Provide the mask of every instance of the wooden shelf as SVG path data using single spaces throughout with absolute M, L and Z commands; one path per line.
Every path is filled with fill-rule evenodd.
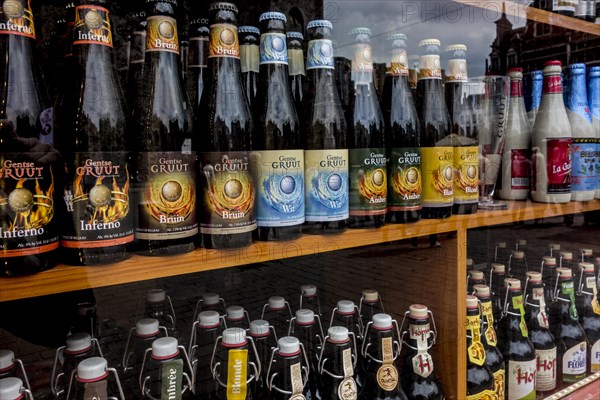
M 297 240 L 286 242 L 258 242 L 246 248 L 226 251 L 198 249 L 194 252 L 178 256 L 154 258 L 134 255 L 125 261 L 105 266 L 79 267 L 61 265 L 41 273 L 20 277 L 0 278 L 0 302 L 84 289 L 108 286 L 224 268 L 315 254 L 440 233 L 459 231 L 493 225 L 578 213 L 600 209 L 600 201 L 596 200 L 591 202 L 583 203 L 574 202 L 560 205 L 525 202 L 510 202 L 508 210 L 480 212 L 474 215 L 456 216 L 443 220 L 423 220 L 415 224 L 399 225 L 387 225 L 377 230 L 349 230 L 339 235 L 319 236 L 305 235 Z

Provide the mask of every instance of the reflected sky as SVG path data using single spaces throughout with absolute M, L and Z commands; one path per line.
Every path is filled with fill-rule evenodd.
M 468 46 L 468 56 L 469 76 L 483 75 L 485 71 L 485 61 L 491 51 L 490 47 L 496 36 L 496 21 L 502 17 L 502 2 L 487 1 L 485 9 L 452 1 L 393 1 L 336 0 L 324 2 L 324 17 L 334 23 L 334 36 L 337 46 L 337 56 L 350 57 L 352 51 L 350 43 L 351 39 L 346 35 L 351 29 L 362 26 L 370 28 L 373 34 L 372 42 L 374 61 L 378 63 L 385 62 L 385 39 L 390 33 L 403 32 L 408 38 L 408 55 L 416 55 L 419 40 L 430 38 L 436 38 L 442 41 L 442 52 L 451 44 L 462 43 Z M 525 7 L 515 2 L 507 12 L 507 17 L 514 29 L 525 25 Z M 446 63 L 442 53 L 442 66 Z

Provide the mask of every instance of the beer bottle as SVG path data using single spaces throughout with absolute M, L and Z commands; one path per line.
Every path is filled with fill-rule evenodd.
M 502 155 L 501 168 L 497 191 L 500 198 L 507 200 L 526 200 L 529 194 L 531 169 L 530 164 L 531 130 L 525 109 L 523 94 L 523 80 L 522 68 L 512 68 L 507 72 L 510 78 L 511 88 L 509 109 L 505 134 L 505 143 Z
M 131 37 L 129 67 L 127 81 L 127 88 L 126 93 L 127 99 L 137 99 L 140 89 L 140 87 L 143 83 L 143 75 L 145 60 L 146 37 L 147 23 L 145 10 L 135 15 L 137 16 L 138 21 L 133 30 Z
M 489 285 L 493 296 L 493 313 L 495 324 L 496 328 L 503 312 L 505 292 L 504 287 L 504 281 L 506 277 L 506 268 L 504 264 L 492 263 L 491 265 L 491 269 Z M 503 332 L 497 332 L 500 341 Z
M 530 337 L 535 349 L 537 364 L 536 381 L 535 386 L 537 394 L 542 394 L 554 390 L 556 386 L 557 368 L 556 369 L 557 357 L 557 350 L 554 337 L 550 330 L 548 311 L 545 291 L 541 273 L 532 271 L 527 273 L 527 290 L 525 314 Z
M 170 336 L 176 336 L 176 316 L 170 296 L 167 295 L 164 289 L 149 289 L 144 296 L 144 302 L 140 301 L 136 315 L 136 321 L 143 317 L 158 319 L 161 325 L 167 327 Z
M 250 324 L 249 334 L 254 340 L 260 362 L 262 366 L 260 379 L 257 382 L 255 392 L 257 398 L 261 399 L 268 395 L 268 370 L 272 349 L 277 347 L 277 338 L 274 327 L 270 325 L 268 321 L 264 320 L 252 320 Z M 203 393 L 197 391 L 195 393 Z
M 225 318 L 225 323 L 227 328 L 241 328 L 245 330 L 249 330 L 250 326 L 250 322 L 248 312 L 241 306 L 236 305 L 232 305 L 227 307 Z
M 7 377 L 5 378 L 0 378 L 0 392 L 5 400 L 20 400 L 26 398 L 29 400 L 33 400 L 33 396 L 30 390 L 24 383 L 21 379 L 14 377 Z
M 137 321 L 135 327 L 130 330 L 126 343 L 122 361 L 122 371 L 125 376 L 129 376 L 136 379 L 139 377 L 141 365 L 143 360 L 145 350 L 151 346 L 152 342 L 160 337 L 164 337 L 168 336 L 167 328 L 159 325 L 159 320 L 152 318 L 142 318 Z
M 287 45 L 289 72 L 289 82 L 297 113 L 303 115 L 304 96 L 306 79 L 304 55 L 303 45 L 304 37 L 301 32 L 291 31 L 286 32 L 287 41 Z
M 305 145 L 305 170 L 306 222 L 302 232 L 315 234 L 324 233 L 337 233 L 346 230 L 346 220 L 349 216 L 348 191 L 348 153 L 346 133 L 346 123 L 339 98 L 335 78 L 333 43 L 331 39 L 333 25 L 328 20 L 315 20 L 308 23 L 307 27 L 309 40 L 307 56 L 307 82 L 304 135 Z
M 362 343 L 363 339 L 363 332 L 364 330 L 360 316 L 359 310 L 353 301 L 347 300 L 341 300 L 337 302 L 337 306 L 332 311 L 329 327 L 340 326 L 345 328 L 354 335 L 358 344 Z M 362 363 L 354 370 L 354 378 L 360 390 L 364 384 L 364 372 L 362 368 Z
M 318 398 L 319 391 L 317 386 L 318 366 L 320 361 L 318 357 L 320 352 L 324 337 L 321 321 L 318 315 L 315 315 L 313 311 L 305 309 L 296 310 L 295 316 L 291 319 L 288 332 L 288 335 L 297 337 L 303 345 L 307 356 L 311 371 L 309 383 L 312 396 L 318 396 L 312 398 Z
M 564 268 L 576 269 L 578 265 L 577 266 L 577 261 L 574 259 L 573 254 L 571 251 L 560 251 L 559 254 L 559 267 Z
M 508 276 L 516 278 L 521 281 L 525 281 L 527 273 L 529 269 L 525 255 L 525 252 L 521 250 L 513 250 L 509 256 L 508 265 Z
M 572 138 L 571 129 L 563 101 L 562 90 L 561 61 L 549 61 L 545 63 L 544 74 L 543 94 L 539 110 L 536 117 L 532 133 L 532 174 L 531 191 L 532 199 L 537 202 L 554 203 L 568 203 L 571 199 L 571 146 Z
M 589 71 L 588 82 L 588 102 L 591 114 L 597 142 L 596 143 L 596 151 L 597 157 L 600 157 L 600 67 L 591 67 Z M 594 199 L 600 199 L 600 174 L 597 173 L 595 194 Z
M 185 79 L 187 93 L 190 104 L 195 114 L 199 112 L 198 107 L 200 106 L 205 89 L 207 85 L 207 79 L 209 32 L 209 23 L 206 17 L 198 14 L 190 21 L 189 28 L 189 46 L 187 62 L 186 81 Z
M 69 377 L 68 390 L 66 396 L 66 400 L 85 400 L 93 397 L 104 398 L 124 399 L 125 398 L 118 374 L 116 369 L 108 367 L 107 360 L 101 357 L 89 357 L 78 363 L 77 367 Z M 114 384 L 109 385 L 109 375 L 113 373 Z
M 321 399 L 326 400 L 349 399 L 357 399 L 358 391 L 357 384 L 354 376 L 356 368 L 357 357 L 356 338 L 350 334 L 347 328 L 339 326 L 329 327 L 327 336 L 324 340 L 319 359 L 319 379 L 323 388 L 321 392 Z
M 272 349 L 268 364 L 265 364 L 266 374 L 266 379 L 269 383 L 269 391 L 263 394 L 259 399 L 284 400 L 298 400 L 313 399 L 309 396 L 308 387 L 308 376 L 309 368 L 307 364 L 306 355 L 299 340 L 292 336 L 286 336 L 279 339 L 276 344 Z
M 594 22 L 596 18 L 596 0 L 578 0 L 574 15 L 577 18 L 590 22 Z
M 286 16 L 279 12 L 267 12 L 260 15 L 260 25 L 263 33 L 260 37 L 260 77 L 255 101 L 253 105 L 254 113 L 254 128 L 252 141 L 253 151 L 251 156 L 256 195 L 256 216 L 258 227 L 254 236 L 260 240 L 289 240 L 301 236 L 301 226 L 304 222 L 304 153 L 301 147 L 300 128 L 288 80 L 288 72 L 285 28 Z
M 394 34 L 387 37 L 388 64 L 381 97 L 382 110 L 385 127 L 386 155 L 388 159 L 388 190 L 386 222 L 399 223 L 417 222 L 420 218 L 422 189 L 420 143 L 420 128 L 413 97 L 408 81 L 409 73 L 406 46 L 407 37 L 402 34 Z
M 227 307 L 224 299 L 220 297 L 219 293 L 204 293 L 198 301 L 197 301 L 194 313 L 194 315 L 197 315 L 199 311 L 216 311 L 220 315 L 225 315 Z
M 401 379 L 401 385 L 409 400 L 443 400 L 444 398 L 440 385 L 434 373 L 434 365 L 432 357 L 429 352 L 435 343 L 436 339 L 435 323 L 433 323 L 433 331 L 430 324 L 433 322 L 432 316 L 426 306 L 418 304 L 412 304 L 405 316 L 408 323 L 408 330 L 402 333 L 405 348 L 403 373 Z
M 318 290 L 316 286 L 312 284 L 301 285 L 301 292 L 299 305 L 299 309 L 308 309 L 313 311 L 317 315 L 321 318 L 323 318 L 323 315 L 321 311 L 320 301 L 319 299 Z
M 528 93 L 529 102 L 526 101 L 528 120 L 529 118 L 529 126 L 533 128 L 537 114 L 539 110 L 540 105 L 542 96 L 543 88 L 543 71 L 536 70 L 538 71 L 532 71 L 530 75 L 531 85 L 530 89 Z
M 251 26 L 241 26 L 237 29 L 240 36 L 240 48 L 239 46 L 240 55 L 242 83 L 250 107 L 253 107 L 256 97 L 258 89 L 259 69 L 259 41 L 260 31 L 257 27 Z
M 485 276 L 483 272 L 484 271 L 474 270 L 474 269 L 468 271 L 467 280 L 467 294 L 475 294 L 474 291 L 474 286 L 477 285 L 486 285 Z
M 551 11 L 558 14 L 569 16 L 574 16 L 579 0 L 552 0 L 551 7 Z
M 477 297 L 471 295 L 467 295 L 467 315 L 466 319 L 467 341 L 467 399 L 479 399 L 487 396 L 493 398 L 495 395 L 494 387 L 495 383 L 493 374 L 489 368 L 485 363 L 486 355 L 485 349 L 481 339 L 481 319 Z
M 273 296 L 268 299 L 268 301 L 263 307 L 261 315 L 261 320 L 267 320 L 274 328 L 276 337 L 282 337 L 289 334 L 289 324 L 291 319 L 293 318 L 291 308 L 288 302 L 282 296 Z
M 420 54 L 419 76 L 417 87 L 416 106 L 419 117 L 421 130 L 422 182 L 423 187 L 422 200 L 422 218 L 431 219 L 445 218 L 451 216 L 453 200 L 453 145 L 454 140 L 450 137 L 451 129 L 448 111 L 444 100 L 440 59 L 440 41 L 436 39 L 426 39 L 419 43 Z
M 224 322 L 217 311 L 201 311 L 197 316 L 197 320 L 193 323 L 190 341 L 190 345 L 189 356 L 194 368 L 195 386 L 195 393 L 207 400 L 216 400 L 217 384 L 213 379 L 210 369 L 211 356 L 217 340 L 224 328 Z
M 417 86 L 419 71 L 419 62 L 420 58 L 419 55 L 410 55 L 408 58 L 409 70 L 409 74 L 408 79 L 410 90 L 414 99 L 416 99 L 416 94 Z
M 203 235 L 203 245 L 208 248 L 231 248 L 247 246 L 252 243 L 252 232 L 257 228 L 254 208 L 255 198 L 255 189 L 251 174 L 249 154 L 251 147 L 252 117 L 242 85 L 240 67 L 240 51 L 236 26 L 237 8 L 233 3 L 217 2 L 209 5 L 209 18 L 211 25 L 209 45 L 209 66 L 211 87 L 203 101 L 199 121 L 205 132 L 199 145 L 200 177 L 200 209 L 201 231 Z
M 521 283 L 518 279 L 506 278 L 505 283 L 507 293 L 503 319 L 499 323 L 500 329 L 504 331 L 504 340 L 499 343 L 506 365 L 506 398 L 511 399 L 536 399 L 535 380 L 536 370 L 537 370 L 535 349 L 530 339 L 525 317 L 524 304 Z
M 495 322 L 493 312 L 493 305 L 492 298 L 489 287 L 485 285 L 474 285 L 474 295 L 479 299 L 481 308 L 481 324 L 482 340 L 486 354 L 485 365 L 488 366 L 494 377 L 494 389 L 499 400 L 505 399 L 505 368 L 504 359 L 498 347 L 498 340 L 495 327 Z
M 362 296 L 359 303 L 359 313 L 363 327 L 366 327 L 367 323 L 372 320 L 375 314 L 385 313 L 382 300 L 380 296 L 378 291 L 373 289 L 366 289 L 362 291 Z
M 581 324 L 585 332 L 589 346 L 589 363 L 588 372 L 591 374 L 600 371 L 600 308 L 596 278 L 593 263 L 583 262 L 579 264 L 581 270 L 580 289 L 580 296 Z
M 505 242 L 498 242 L 495 244 L 494 259 L 494 263 L 503 263 L 508 261 L 509 252 L 507 249 L 507 243 Z M 503 281 L 499 284 L 503 285 Z
M 348 144 L 349 150 L 350 175 L 349 186 L 350 217 L 347 224 L 351 228 L 361 228 L 378 227 L 384 224 L 387 202 L 387 177 L 384 135 L 384 123 L 374 83 L 371 41 L 371 31 L 367 28 L 357 28 L 352 30 L 349 35 L 353 38 L 353 55 L 351 67 L 350 92 L 348 115 L 347 122 L 349 126 Z
M 21 379 L 24 384 L 26 388 L 30 389 L 30 386 L 27 374 L 25 370 L 24 365 L 21 359 L 15 358 L 15 355 L 13 351 L 4 349 L 0 349 L 0 379 L 9 378 L 17 378 Z
M 74 68 L 71 83 L 66 86 L 62 101 L 58 106 L 57 124 L 58 146 L 65 158 L 67 183 L 64 192 L 68 222 L 63 224 L 61 242 L 63 249 L 63 260 L 69 264 L 87 265 L 114 262 L 126 257 L 126 245 L 133 241 L 133 202 L 130 195 L 131 173 L 127 164 L 126 143 L 126 110 L 124 98 L 113 60 L 113 46 L 110 16 L 106 0 L 80 0 L 74 10 L 73 42 Z
M 594 199 L 596 184 L 596 180 L 593 157 L 590 157 L 596 148 L 596 134 L 592 122 L 591 114 L 588 105 L 588 100 L 586 84 L 586 66 L 582 62 L 568 66 L 568 73 L 570 88 L 565 103 L 572 132 L 572 147 L 571 160 L 572 164 L 571 187 L 571 201 L 588 201 Z
M 579 321 L 579 315 L 576 307 L 575 290 L 571 268 L 557 268 L 557 272 L 559 276 L 557 290 L 555 297 L 560 310 L 559 321 L 555 328 L 554 336 L 557 343 L 558 355 L 558 378 L 560 382 L 567 383 L 577 382 L 586 376 L 587 368 L 587 341 L 584 330 Z

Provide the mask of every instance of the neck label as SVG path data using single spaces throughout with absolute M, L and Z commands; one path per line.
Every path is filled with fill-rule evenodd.
M 497 346 L 497 336 L 494 327 L 494 321 L 492 303 L 491 301 L 481 302 L 482 316 L 486 319 L 487 327 L 484 333 L 486 340 L 487 344 L 494 347 Z
M 394 49 L 390 51 L 390 63 L 387 69 L 386 74 L 389 76 L 409 76 L 408 59 L 406 50 L 402 49 Z
M 485 363 L 486 355 L 484 347 L 481 341 L 481 337 L 480 328 L 481 324 L 479 315 L 467 315 L 466 327 L 467 331 L 471 338 L 471 345 L 467 348 L 468 357 L 470 362 L 476 365 L 481 366 Z
M 169 52 L 179 54 L 179 42 L 177 28 L 177 23 L 175 19 L 167 16 L 151 16 L 147 18 L 146 51 L 147 52 Z
M 463 83 L 468 82 L 467 64 L 465 59 L 452 59 L 448 60 L 447 67 L 445 72 L 446 76 L 446 83 L 458 82 L 462 82 Z
M 96 6 L 82 5 L 75 8 L 75 23 L 73 29 L 73 45 L 92 44 L 102 45 L 113 48 L 113 40 L 111 30 L 111 25 L 109 17 L 109 11 L 105 8 Z
M 245 400 L 247 395 L 247 377 L 248 355 L 248 349 L 244 349 L 240 350 L 228 350 L 227 391 L 227 400 Z
M 288 65 L 288 54 L 285 34 L 279 33 L 266 33 L 261 35 L 260 40 L 260 64 L 281 64 Z
M 183 378 L 183 359 L 178 359 L 163 363 L 161 367 L 162 371 L 161 392 L 161 400 L 181 400 L 182 396 Z
M 412 358 L 413 372 L 421 377 L 426 378 L 433 372 L 434 366 L 432 357 L 428 353 L 428 345 L 427 341 L 431 333 L 429 324 L 425 324 L 423 325 L 409 325 L 409 336 L 411 339 L 416 341 L 417 347 L 417 354 Z
M 31 9 L 30 0 L 26 1 L 26 6 L 22 5 L 23 1 L 4 1 L 0 9 L 0 34 L 16 35 L 36 39 L 33 15 Z
M 377 372 L 377 381 L 380 388 L 386 391 L 391 391 L 395 389 L 398 384 L 398 371 L 394 365 L 393 342 L 392 337 L 387 337 L 382 339 L 381 343 L 382 365 Z
M 421 55 L 419 63 L 419 73 L 418 80 L 427 79 L 441 79 L 442 77 L 440 58 L 440 55 Z
M 356 400 L 358 393 L 356 383 L 353 377 L 354 373 L 352 361 L 352 352 L 350 348 L 343 350 L 342 354 L 344 375 L 344 379 L 340 383 L 338 387 L 338 396 L 340 400 Z
M 210 30 L 209 58 L 218 57 L 240 58 L 240 50 L 237 26 L 230 24 L 221 23 L 211 25 Z
M 562 79 L 560 75 L 552 75 L 544 78 L 543 85 L 543 94 L 562 93 L 563 90 Z
M 307 70 L 314 69 L 334 69 L 334 53 L 332 40 L 326 39 L 317 39 L 309 41 L 307 55 L 306 68 Z
M 259 73 L 260 58 L 260 54 L 259 47 L 254 44 L 242 44 L 240 47 L 240 52 L 241 72 L 244 73 L 254 72 L 255 73 Z
M 291 381 L 292 389 L 291 387 L 292 395 L 292 399 L 300 400 L 301 399 L 305 399 L 302 394 L 304 387 L 302 376 L 302 368 L 299 362 L 290 366 Z
M 353 46 L 354 50 L 353 58 L 351 64 L 352 72 L 373 72 L 374 68 L 373 66 L 371 45 L 366 43 L 358 43 Z

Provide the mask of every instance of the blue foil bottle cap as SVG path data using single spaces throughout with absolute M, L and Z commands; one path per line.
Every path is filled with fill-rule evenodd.
M 272 12 L 266 12 L 261 14 L 259 18 L 259 22 L 261 22 L 265 20 L 280 20 L 286 22 L 287 22 L 287 18 L 284 13 L 271 11 Z
M 312 20 L 314 21 L 310 21 L 307 25 L 307 29 L 318 28 L 326 28 L 333 29 L 333 26 L 331 22 L 327 20 Z

